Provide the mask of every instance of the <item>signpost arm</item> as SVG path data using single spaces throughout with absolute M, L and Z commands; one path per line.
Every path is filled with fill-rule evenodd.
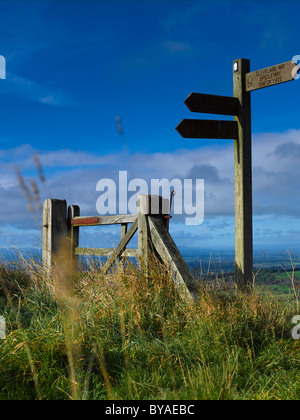
M 236 281 L 240 290 L 248 291 L 251 289 L 253 277 L 253 238 L 252 215 L 252 163 L 251 130 L 251 103 L 250 92 L 246 92 L 246 74 L 250 72 L 250 61 L 245 59 L 234 60 L 233 79 L 234 92 L 233 96 L 239 99 L 239 115 L 234 118 L 238 125 L 238 138 L 234 143 L 235 186 L 235 251 Z

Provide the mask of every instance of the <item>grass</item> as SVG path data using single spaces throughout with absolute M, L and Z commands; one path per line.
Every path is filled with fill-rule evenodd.
M 35 264 L 11 271 L 3 267 L 0 271 L 0 314 L 5 317 L 7 325 L 7 339 L 0 342 L 0 400 L 99 400 L 103 399 L 128 400 L 235 400 L 300 399 L 300 342 L 291 338 L 291 318 L 297 314 L 295 301 L 278 297 L 270 290 L 259 288 L 251 295 L 244 295 L 225 287 L 206 288 L 204 282 L 199 281 L 199 301 L 186 303 L 181 297 L 171 281 L 169 273 L 157 263 L 153 262 L 148 276 L 131 265 L 125 272 L 120 267 L 113 276 L 105 277 L 97 267 L 91 266 L 88 272 L 73 274 L 70 267 L 60 268 L 52 278 L 46 278 L 42 269 Z

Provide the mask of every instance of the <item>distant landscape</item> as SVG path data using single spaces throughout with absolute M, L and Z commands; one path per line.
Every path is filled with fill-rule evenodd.
M 300 286 L 300 252 L 293 250 L 280 251 L 277 247 L 266 252 L 262 248 L 254 251 L 254 281 L 256 286 L 266 286 L 276 292 L 287 294 L 291 293 L 292 286 L 291 277 L 297 290 Z M 235 255 L 234 250 L 222 250 L 207 252 L 209 251 L 200 250 L 193 252 L 183 250 L 182 254 L 190 269 L 196 279 L 219 280 L 221 279 L 228 282 L 234 282 L 235 272 Z M 1 260 L 13 269 L 20 264 L 22 265 L 22 260 L 33 260 L 40 263 L 42 262 L 42 249 L 0 249 Z M 82 256 L 81 265 L 83 268 L 86 262 Z M 95 257 L 94 260 L 101 263 L 101 259 Z

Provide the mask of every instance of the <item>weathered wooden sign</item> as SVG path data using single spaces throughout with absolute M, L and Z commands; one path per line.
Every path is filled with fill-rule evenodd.
M 284 63 L 276 65 L 266 68 L 252 72 L 246 74 L 246 90 L 247 92 L 271 86 L 287 82 L 294 80 L 296 75 L 300 69 L 293 61 L 289 61 Z
M 238 127 L 237 122 L 233 121 L 207 120 L 203 120 L 183 119 L 176 129 L 180 135 L 184 138 L 191 138 L 214 139 L 238 139 Z
M 196 93 L 191 93 L 184 102 L 185 104 L 191 112 L 195 112 L 204 113 L 226 115 L 235 116 L 239 114 L 239 102 L 238 98 L 215 95 Z

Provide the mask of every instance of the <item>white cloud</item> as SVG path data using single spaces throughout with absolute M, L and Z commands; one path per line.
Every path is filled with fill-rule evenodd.
M 2 87 L 1 92 L 7 94 L 11 94 L 33 101 L 43 104 L 47 105 L 63 107 L 67 107 L 77 105 L 71 99 L 67 93 L 60 89 L 51 87 L 43 84 L 38 83 L 27 78 L 22 77 L 8 72 L 7 74 L 6 83 Z
M 129 155 L 124 152 L 104 156 L 82 151 L 63 150 L 43 152 L 39 154 L 47 180 L 46 184 L 39 182 L 33 156 L 36 151 L 30 146 L 26 145 L 6 151 L 0 150 L 0 227 L 16 226 L 20 229 L 36 229 L 36 222 L 27 208 L 27 201 L 18 184 L 14 170 L 15 165 L 19 167 L 27 184 L 33 179 L 37 181 L 40 192 L 40 200 L 47 198 L 66 198 L 69 204 L 80 204 L 83 216 L 96 214 L 96 201 L 100 194 L 96 190 L 96 185 L 99 179 L 106 178 L 118 179 L 119 171 L 128 170 L 128 181 L 134 178 L 142 178 L 149 182 L 151 178 L 166 178 L 170 180 L 177 177 L 183 178 L 190 177 L 205 178 L 205 222 L 199 229 L 208 239 L 231 235 L 234 219 L 234 170 L 233 143 L 219 148 L 209 146 L 193 150 L 183 149 L 170 153 L 139 154 Z M 266 224 L 272 231 L 272 224 L 266 221 L 276 219 L 273 231 L 283 231 L 288 216 L 295 221 L 299 219 L 300 198 L 298 192 L 298 181 L 300 177 L 299 155 L 300 151 L 300 130 L 293 130 L 288 132 L 253 135 L 253 200 L 255 220 L 265 219 L 257 222 L 260 228 Z M 172 226 L 182 226 L 182 217 L 176 216 L 172 219 Z M 293 224 L 289 223 L 289 231 Z M 41 218 L 40 213 L 35 216 Z M 297 222 L 294 227 L 297 231 Z

